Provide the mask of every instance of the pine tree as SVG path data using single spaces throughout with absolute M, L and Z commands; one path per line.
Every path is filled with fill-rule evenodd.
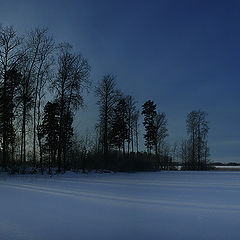
M 112 123 L 110 137 L 111 135 L 111 143 L 118 148 L 120 152 L 121 147 L 123 151 L 123 154 L 125 154 L 125 141 L 128 137 L 127 132 L 128 134 L 127 123 L 127 104 L 125 99 L 123 98 L 121 98 L 118 102 L 114 110 L 114 114 Z
M 62 134 L 64 141 L 62 146 L 63 148 L 63 167 L 64 173 L 67 167 L 66 159 L 67 154 L 72 142 L 73 132 L 73 126 L 72 128 L 73 120 L 73 113 L 70 111 L 66 111 L 63 115 L 63 120 L 64 124 L 62 130 Z
M 150 153 L 151 153 L 152 147 L 156 145 L 157 139 L 157 131 L 156 127 L 154 123 L 155 118 L 157 114 L 156 111 L 156 104 L 154 104 L 154 102 L 150 100 L 149 100 L 143 104 L 142 109 L 143 107 L 142 113 L 144 116 L 144 120 L 143 124 L 145 127 L 145 131 L 146 133 L 144 135 L 145 141 L 145 145 L 147 148 L 147 152 Z
M 15 92 L 20 81 L 21 77 L 17 70 L 13 69 L 6 71 L 5 78 L 5 82 L 4 86 L 0 85 L 0 133 L 3 139 L 3 156 L 4 154 L 3 161 L 3 167 L 7 167 L 10 163 L 9 162 L 10 158 L 13 162 L 14 156 L 15 135 L 15 131 L 13 123 L 14 122 L 15 114 L 14 115 L 15 103 L 14 99 L 15 95 Z
M 56 162 L 56 154 L 58 146 L 59 136 L 59 130 L 60 126 L 59 125 L 60 121 L 60 117 L 59 104 L 56 102 L 53 103 L 48 101 L 44 108 L 44 113 L 42 125 L 40 125 L 40 129 L 39 134 L 41 134 L 41 138 L 45 138 L 44 149 L 48 154 L 49 162 L 49 168 L 55 164 Z M 43 168 L 43 164 L 41 158 L 40 159 L 40 166 L 42 170 Z
M 0 89 L 1 100 L 0 105 L 0 134 L 2 145 L 3 158 L 2 163 L 2 167 L 7 167 L 8 161 L 9 149 L 8 151 L 9 143 L 9 136 L 13 136 L 12 128 L 13 112 L 13 89 L 15 81 L 18 78 L 14 72 L 18 66 L 19 62 L 21 58 L 21 53 L 20 49 L 22 42 L 22 40 L 17 34 L 13 27 L 0 27 Z

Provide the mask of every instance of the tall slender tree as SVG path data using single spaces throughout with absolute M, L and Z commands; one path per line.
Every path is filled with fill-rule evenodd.
M 157 139 L 157 134 L 156 127 L 154 123 L 155 118 L 157 114 L 156 109 L 156 104 L 154 104 L 154 102 L 150 100 L 149 100 L 143 104 L 142 109 L 142 113 L 144 116 L 144 120 L 143 124 L 145 127 L 145 132 L 144 136 L 145 140 L 145 145 L 147 148 L 147 152 L 151 154 L 152 148 L 156 143 Z
M 133 115 L 133 136 L 135 139 L 136 151 L 138 155 L 139 152 L 139 124 L 140 110 L 136 110 Z
M 186 122 L 187 126 L 188 140 L 190 148 L 190 160 L 188 163 L 188 168 L 192 169 L 193 170 L 206 168 L 205 161 L 206 159 L 204 154 L 209 152 L 207 141 L 208 131 L 209 131 L 208 122 L 206 118 L 207 117 L 207 113 L 199 110 L 195 111 L 197 110 L 193 111 L 188 114 Z
M 97 105 L 98 103 L 99 111 L 99 125 L 101 130 L 102 136 L 103 148 L 103 152 L 106 158 L 109 150 L 109 145 L 110 137 L 109 139 L 110 130 L 110 126 L 113 114 L 114 107 L 117 100 L 117 94 L 115 78 L 112 74 L 108 74 L 103 77 L 103 78 L 98 84 L 98 85 L 95 90 L 95 93 L 98 98 Z
M 133 97 L 128 95 L 128 96 L 125 97 L 125 99 L 127 107 L 127 141 L 128 147 L 127 145 L 128 155 L 130 152 L 130 144 L 131 146 L 132 153 L 134 150 L 134 144 L 133 135 L 134 135 L 133 131 L 134 119 L 134 115 L 136 111 L 136 103 L 133 98 Z
M 67 150 L 65 145 L 67 144 L 65 136 L 66 131 L 65 126 L 64 118 L 67 116 L 72 116 L 74 110 L 76 110 L 81 106 L 83 106 L 84 99 L 83 96 L 83 92 L 87 90 L 89 86 L 90 80 L 89 82 L 90 66 L 87 60 L 80 54 L 76 54 L 72 52 L 72 46 L 69 44 L 62 44 L 59 46 L 58 65 L 58 72 L 56 78 L 52 82 L 52 87 L 56 93 L 56 101 L 58 101 L 60 106 L 60 126 L 59 133 L 58 156 L 58 171 L 61 171 L 62 167 L 62 159 L 64 156 L 64 163 L 65 161 L 66 152 L 62 152 Z
M 43 122 L 40 126 L 40 128 L 39 135 L 41 132 L 41 138 L 45 138 L 44 145 L 45 149 L 48 153 L 49 165 L 49 171 L 51 166 L 55 165 L 56 161 L 56 156 L 59 138 L 59 131 L 60 125 L 59 127 L 60 117 L 59 104 L 56 102 L 53 103 L 48 101 L 44 108 Z M 42 158 L 40 158 L 40 166 L 42 173 L 43 171 L 43 165 Z
M 20 65 L 21 69 L 22 79 L 20 85 L 20 90 L 18 93 L 18 99 L 20 103 L 20 107 L 19 111 L 22 115 L 21 140 L 21 162 L 26 163 L 26 143 L 27 127 L 31 127 L 26 125 L 31 118 L 31 111 L 33 108 L 33 135 L 34 141 L 33 146 L 33 155 L 34 165 L 36 160 L 35 154 L 36 132 L 36 92 L 37 92 L 36 87 L 39 77 L 41 70 L 41 65 L 43 65 L 42 60 L 44 49 L 44 35 L 47 30 L 38 28 L 28 33 L 25 39 L 23 47 L 24 56 L 23 57 Z
M 154 124 L 156 132 L 156 136 L 154 137 L 155 141 L 155 153 L 157 157 L 161 152 L 161 149 L 165 139 L 168 135 L 167 123 L 166 114 L 164 113 L 157 113 L 154 119 Z
M 33 96 L 33 163 L 36 167 L 36 153 L 37 131 L 37 127 L 40 123 L 41 114 L 40 109 L 41 102 L 44 88 L 43 88 L 46 83 L 46 80 L 50 80 L 49 77 L 51 76 L 49 73 L 54 60 L 53 54 L 54 50 L 54 42 L 52 37 L 48 36 L 48 32 L 47 28 L 37 28 L 29 34 L 29 41 L 28 45 L 32 48 L 32 52 L 36 52 L 36 63 L 34 69 L 35 72 L 33 76 L 34 77 Z
M 128 112 L 126 100 L 124 97 L 119 99 L 114 110 L 113 119 L 112 118 L 110 137 L 111 139 L 111 143 L 118 148 L 120 152 L 121 147 L 124 155 L 125 155 L 125 140 L 129 139 L 128 138 L 128 125 L 127 127 L 128 121 Z

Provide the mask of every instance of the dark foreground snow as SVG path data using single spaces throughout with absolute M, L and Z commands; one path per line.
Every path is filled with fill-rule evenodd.
M 141 173 L 91 174 L 85 175 L 73 173 L 54 177 L 44 176 L 14 176 L 0 175 L 0 240 L 6 240 L 48 240 L 103 239 L 115 240 L 122 239 L 127 240 L 140 239 L 184 240 L 225 239 L 238 240 L 240 236 L 240 172 L 157 172 L 153 173 Z

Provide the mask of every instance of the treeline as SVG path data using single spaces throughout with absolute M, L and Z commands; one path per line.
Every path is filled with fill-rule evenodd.
M 37 28 L 23 35 L 18 34 L 13 27 L 6 26 L 0 28 L 0 162 L 2 170 L 12 172 L 22 172 L 51 171 L 64 172 L 68 170 L 89 170 L 96 169 L 120 171 L 154 170 L 165 169 L 175 169 L 180 160 L 183 164 L 184 169 L 207 169 L 209 158 L 209 149 L 207 144 L 208 124 L 206 118 L 206 113 L 199 111 L 192 111 L 187 118 L 187 131 L 189 138 L 178 145 L 170 146 L 165 142 L 168 135 L 166 114 L 157 111 L 157 106 L 150 100 L 145 102 L 140 109 L 132 96 L 126 95 L 119 90 L 116 85 L 115 76 L 107 74 L 100 80 L 94 89 L 99 109 L 99 118 L 94 131 L 94 137 L 77 137 L 73 126 L 73 122 L 76 112 L 84 103 L 84 93 L 88 91 L 90 86 L 90 74 L 91 68 L 87 60 L 80 53 L 76 53 L 69 43 L 57 44 L 46 28 Z M 144 139 L 147 152 L 141 152 L 139 147 L 142 137 L 140 133 L 140 114 L 144 117 L 143 125 L 145 129 Z

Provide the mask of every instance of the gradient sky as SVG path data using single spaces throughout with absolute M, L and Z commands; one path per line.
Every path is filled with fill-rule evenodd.
M 208 112 L 210 130 L 209 135 L 209 142 L 213 161 L 235 161 L 240 162 L 240 112 L 239 108 L 240 100 L 239 94 L 240 82 L 240 1 L 182 0 L 158 0 L 132 0 L 124 1 L 96 0 L 60 1 L 8 0 L 0 2 L 0 23 L 7 25 L 14 25 L 18 31 L 23 32 L 37 26 L 47 26 L 57 41 L 68 41 L 89 60 L 92 70 L 91 80 L 95 83 L 106 73 L 112 73 L 116 75 L 119 88 L 127 94 L 133 95 L 141 106 L 145 100 L 151 99 L 156 102 L 160 111 L 166 112 L 169 123 L 169 142 L 171 143 L 186 136 L 185 125 L 186 116 L 191 110 L 200 109 Z M 92 129 L 97 119 L 96 99 L 90 94 L 86 99 L 87 109 L 78 113 L 80 132 L 84 132 L 87 128 Z

